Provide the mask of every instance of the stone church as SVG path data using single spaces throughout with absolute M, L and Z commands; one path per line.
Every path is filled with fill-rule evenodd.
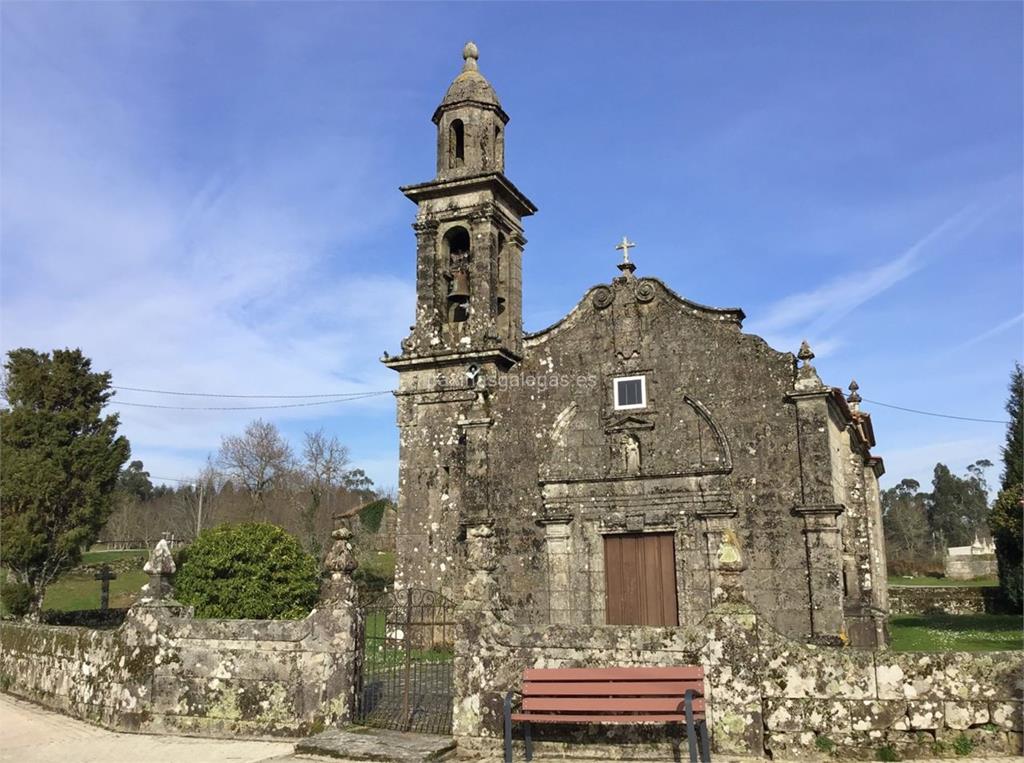
M 540 332 L 524 332 L 522 317 L 523 220 L 538 209 L 504 174 L 507 115 L 489 81 L 479 72 L 477 47 L 470 42 L 463 50 L 464 65 L 432 116 L 437 129 L 437 177 L 400 190 L 419 207 L 415 220 L 417 297 L 415 321 L 398 354 L 382 360 L 399 374 L 397 396 L 400 454 L 397 586 L 433 589 L 458 600 L 467 525 L 489 524 L 497 543 L 503 606 L 512 620 L 537 623 L 672 625 L 694 622 L 720 601 L 746 601 L 782 634 L 822 643 L 880 645 L 886 641 L 888 607 L 878 481 L 884 465 L 870 450 L 875 445 L 870 416 L 861 411 L 855 383 L 848 398 L 819 379 L 806 342 L 795 357 L 742 330 L 743 310 L 705 306 L 681 296 L 657 278 L 638 276 L 623 238 L 623 260 L 610 283 L 593 286 L 564 318 Z

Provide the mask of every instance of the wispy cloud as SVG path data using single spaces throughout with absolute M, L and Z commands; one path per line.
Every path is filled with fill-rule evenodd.
M 810 290 L 790 295 L 772 304 L 763 316 L 756 318 L 749 326 L 750 330 L 763 336 L 776 346 L 795 347 L 803 337 L 810 339 L 817 355 L 823 356 L 840 346 L 841 340 L 829 334 L 840 322 L 864 304 L 918 272 L 927 262 L 967 236 L 985 220 L 994 208 L 972 203 L 951 215 L 892 260 L 870 269 L 846 273 Z
M 34 84 L 51 106 L 26 93 L 6 95 L 2 117 L 4 190 L 2 202 L 4 264 L 1 348 L 80 346 L 98 368 L 113 370 L 115 384 L 189 391 L 249 393 L 354 392 L 389 388 L 395 380 L 376 360 L 383 349 L 392 347 L 413 314 L 414 290 L 410 281 L 371 271 L 361 253 L 362 244 L 377 230 L 395 225 L 394 208 L 365 195 L 381 147 L 367 142 L 341 142 L 328 132 L 265 155 L 243 153 L 197 175 L 169 156 L 150 163 L 138 157 L 163 152 L 163 133 L 153 131 L 143 105 L 122 99 L 115 110 L 95 107 L 84 120 L 63 104 L 84 101 L 77 81 L 43 72 Z M 121 406 L 122 429 L 152 473 L 174 477 L 188 473 L 219 440 L 262 412 L 215 413 L 160 410 Z M 342 412 L 385 410 L 394 403 L 388 396 L 340 405 L 270 411 L 263 414 L 287 427 L 317 426 Z M 191 406 L 197 401 L 120 392 L 116 400 Z M 113 69 L 98 79 L 109 84 L 124 75 Z M 372 475 L 389 482 L 393 475 Z
M 1019 314 L 979 334 L 955 347 L 954 350 L 961 350 L 980 343 L 990 338 L 1000 334 L 1006 330 L 1020 323 L 1024 322 L 1024 312 Z

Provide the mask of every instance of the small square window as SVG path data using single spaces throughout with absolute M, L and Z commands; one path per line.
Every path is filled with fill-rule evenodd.
M 614 401 L 616 410 L 646 408 L 646 388 L 644 376 L 635 376 L 633 377 L 622 377 L 614 380 Z

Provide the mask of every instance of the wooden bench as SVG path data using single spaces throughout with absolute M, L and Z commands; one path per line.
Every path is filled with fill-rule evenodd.
M 698 736 L 702 762 L 711 761 L 705 712 L 703 667 L 695 666 L 674 667 L 528 669 L 524 671 L 519 709 L 515 710 L 514 692 L 507 693 L 504 704 L 504 750 L 506 763 L 512 762 L 512 722 L 523 722 L 527 761 L 533 759 L 531 723 L 581 724 L 585 723 L 646 724 L 685 723 L 691 763 L 698 762 Z

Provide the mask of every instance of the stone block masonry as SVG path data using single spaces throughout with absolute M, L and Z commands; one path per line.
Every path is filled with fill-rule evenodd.
M 119 730 L 236 737 L 303 736 L 350 718 L 354 666 L 356 614 L 351 573 L 355 566 L 348 545 L 348 530 L 338 530 L 327 563 L 329 574 L 317 609 L 300 621 L 196 620 L 173 601 L 159 598 L 144 599 L 130 611 L 120 628 L 107 630 L 7 622 L 0 624 L 0 687 L 6 692 L 78 718 Z M 149 592 L 165 589 L 151 582 Z
M 461 751 L 492 750 L 501 738 L 501 701 L 508 690 L 518 690 L 523 668 L 675 665 L 698 664 L 705 666 L 709 721 L 715 753 L 763 756 L 783 760 L 818 758 L 828 752 L 841 759 L 874 759 L 887 746 L 903 757 L 932 757 L 968 740 L 974 755 L 1021 754 L 1021 682 L 1024 657 L 1018 652 L 925 654 L 817 646 L 792 641 L 758 622 L 754 613 L 725 605 L 694 626 L 678 628 L 550 625 L 524 626 L 477 618 L 465 622 L 457 650 L 455 728 Z M 538 750 L 550 754 L 580 754 L 663 759 L 685 745 L 678 731 L 627 726 L 559 726 L 533 729 Z
M 1005 601 L 998 587 L 940 586 L 890 586 L 889 597 L 892 615 L 929 615 L 934 614 L 957 615 L 1013 613 L 1012 605 Z
M 470 569 L 455 656 L 456 696 L 453 727 L 461 751 L 492 751 L 502 736 L 502 700 L 507 690 L 517 691 L 525 668 L 703 665 L 709 722 L 714 752 L 788 760 L 805 758 L 876 759 L 879 755 L 924 758 L 966 753 L 972 756 L 1021 754 L 1023 653 L 1015 652 L 925 654 L 808 644 L 781 635 L 743 601 L 725 601 L 706 615 L 680 627 L 519 624 L 501 604 L 501 590 L 492 565 L 478 563 L 489 558 L 494 535 L 471 528 L 467 536 Z M 533 729 L 538 751 L 561 756 L 576 754 L 615 759 L 663 759 L 686 747 L 677 734 L 663 727 L 605 726 L 556 726 Z

